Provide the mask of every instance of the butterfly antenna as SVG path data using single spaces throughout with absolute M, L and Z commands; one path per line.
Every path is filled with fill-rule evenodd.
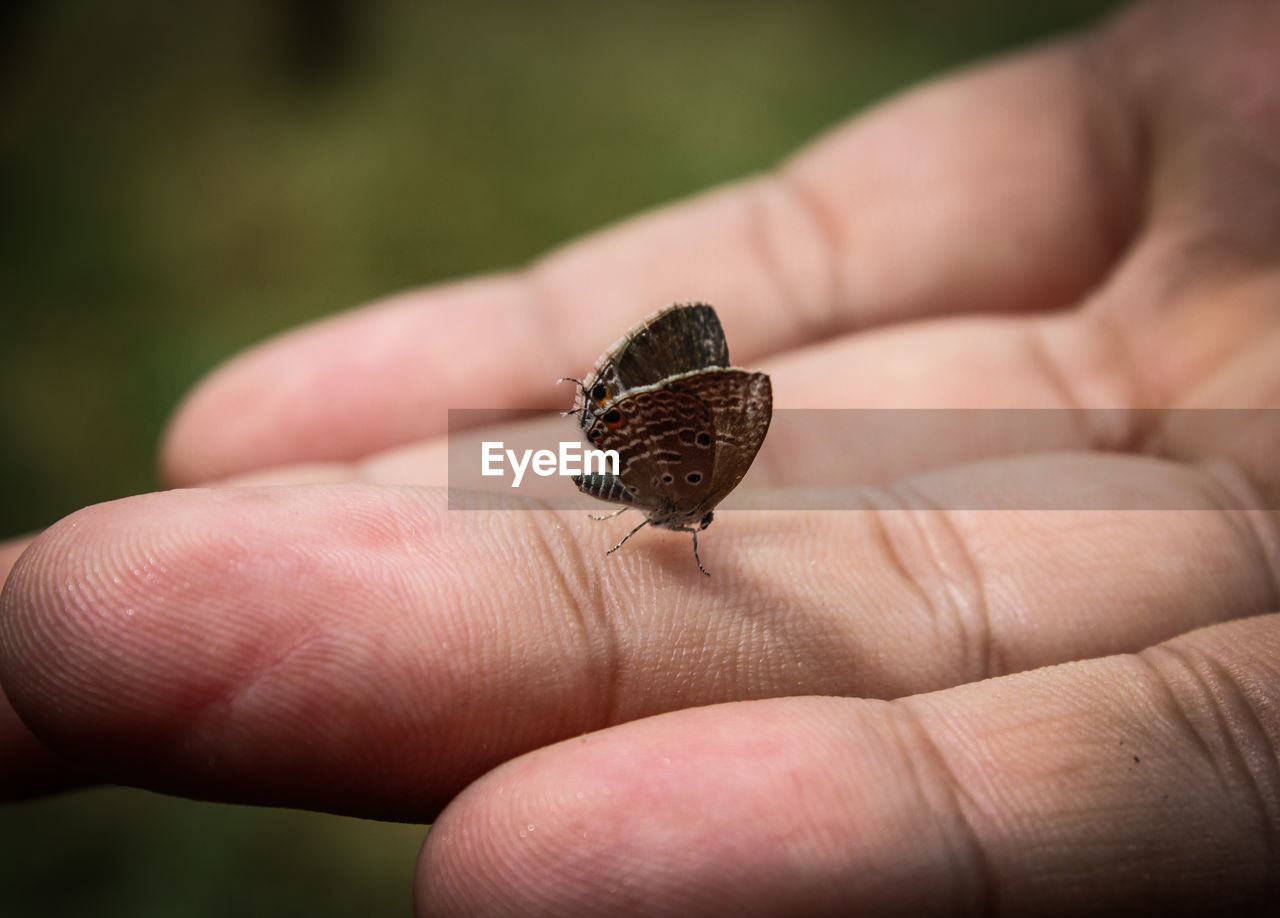
M 629 532 L 612 548 L 607 551 L 606 554 L 611 554 L 617 550 L 633 535 L 650 522 L 647 518 Z
M 579 379 L 568 377 L 562 377 L 557 380 L 557 385 L 567 381 L 575 383 L 586 401 L 586 391 L 584 383 Z M 561 417 L 565 417 L 580 413 L 577 411 L 571 410 L 559 412 Z M 585 415 L 585 404 L 581 412 Z

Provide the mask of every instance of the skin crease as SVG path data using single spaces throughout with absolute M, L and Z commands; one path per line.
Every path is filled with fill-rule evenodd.
M 0 680 L 16 714 L 0 719 L 1 787 L 13 798 L 83 775 L 180 794 L 435 822 L 420 857 L 415 902 L 421 915 L 1273 913 L 1280 882 L 1280 528 L 1277 523 L 1279 432 L 1259 423 L 1206 433 L 1181 417 L 1153 427 L 1125 408 L 1275 407 L 1280 396 L 1280 6 L 1266 0 L 1140 3 L 1088 33 L 931 82 L 833 131 L 770 174 L 613 227 L 518 272 L 405 295 L 287 335 L 233 360 L 192 394 L 173 421 L 162 454 L 169 480 L 192 488 L 95 505 L 54 525 L 17 561 L 0 597 Z M 935 443 L 893 459 L 920 476 L 853 493 L 862 512 L 762 511 L 719 514 L 701 547 L 710 582 L 693 567 L 687 539 L 645 533 L 605 560 L 612 532 L 574 512 L 484 512 L 449 512 L 442 489 L 445 407 L 517 408 L 563 402 L 549 380 L 586 366 L 640 314 L 693 294 L 717 304 L 738 365 L 769 371 L 777 407 L 1110 407 L 1125 424 L 1052 431 L 1041 455 L 992 456 L 989 442 L 959 435 L 934 469 Z M 1116 498 L 1146 487 L 1179 495 L 1179 511 L 938 510 L 960 495 L 979 505 L 1024 506 L 1048 482 Z M 832 486 L 865 484 L 865 459 L 835 470 Z M 761 470 L 766 483 L 786 484 L 786 461 Z

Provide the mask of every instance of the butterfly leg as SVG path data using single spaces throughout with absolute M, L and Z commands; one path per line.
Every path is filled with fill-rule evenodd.
M 689 532 L 693 535 L 693 549 L 697 565 L 699 569 L 704 575 L 711 576 L 709 571 L 705 569 L 701 562 L 698 550 L 698 540 L 697 536 L 699 529 L 692 527 L 682 527 L 674 530 Z
M 606 554 L 611 554 L 617 550 L 633 535 L 650 522 L 647 518 L 629 532 L 612 548 L 607 551 Z
M 611 519 L 631 508 L 625 506 L 610 514 L 599 516 L 589 514 L 590 519 L 598 521 L 603 521 Z
M 693 540 L 693 548 L 695 559 L 700 571 L 705 575 L 710 576 L 710 572 L 703 567 L 698 551 L 698 538 L 696 529 L 691 529 Z

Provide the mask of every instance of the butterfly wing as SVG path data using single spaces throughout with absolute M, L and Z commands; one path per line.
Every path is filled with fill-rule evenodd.
M 606 405 L 586 430 L 587 439 L 598 449 L 615 449 L 619 455 L 619 475 L 575 477 L 579 489 L 595 497 L 644 509 L 655 525 L 679 528 L 699 521 L 741 482 L 760 448 L 770 424 L 772 407 L 770 379 L 766 374 L 735 368 L 699 370 L 672 377 L 654 385 L 631 391 Z
M 604 406 L 629 390 L 656 384 L 671 376 L 711 367 L 727 367 L 729 363 L 728 348 L 721 325 L 713 307 L 702 303 L 677 303 L 651 314 L 631 329 L 602 355 L 584 381 L 573 408 L 579 416 L 582 429 L 586 431 Z
M 615 362 L 617 377 L 624 390 L 657 383 L 671 376 L 702 369 L 729 366 L 728 348 L 721 325 L 713 307 L 707 304 L 676 304 L 658 312 L 646 323 L 634 329 L 628 342 L 617 356 Z
M 630 391 L 604 406 L 586 430 L 586 438 L 596 449 L 617 451 L 619 458 L 618 476 L 577 476 L 574 480 L 579 489 L 594 496 L 643 509 L 655 523 L 677 516 L 683 516 L 700 506 L 713 485 L 717 441 L 711 408 L 697 394 L 662 383 Z
M 714 462 L 711 487 L 702 496 L 702 510 L 711 510 L 738 485 L 750 467 L 763 442 L 771 421 L 772 405 L 771 383 L 767 374 L 736 368 L 723 368 L 686 374 L 667 380 L 664 384 L 665 390 L 695 395 L 706 407 L 712 418 L 715 439 Z

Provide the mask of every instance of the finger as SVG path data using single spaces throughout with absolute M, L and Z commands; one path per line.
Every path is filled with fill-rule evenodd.
M 1180 231 L 1176 227 L 1146 240 L 1081 311 L 1050 316 L 945 318 L 853 334 L 793 350 L 762 363 L 774 380 L 774 402 L 781 408 L 868 407 L 945 407 L 1106 409 L 1093 416 L 1083 414 L 1051 429 L 1038 427 L 1022 448 L 1134 448 L 1154 431 L 1141 412 L 1178 404 L 1213 407 L 1272 404 L 1258 389 L 1259 380 L 1273 387 L 1275 373 L 1261 371 L 1242 381 L 1236 364 L 1271 367 L 1280 339 L 1270 304 L 1280 284 L 1275 272 L 1237 273 L 1176 288 L 1168 280 L 1199 264 L 1205 276 L 1215 276 L 1213 251 L 1189 252 L 1168 240 Z M 286 451 L 261 463 L 271 465 L 285 453 L 309 457 L 331 455 L 337 442 L 358 443 L 356 465 L 371 458 L 360 452 L 374 441 L 344 427 L 327 413 L 336 403 L 313 401 L 308 391 L 275 385 L 277 394 L 285 393 L 282 410 L 318 411 L 313 428 L 327 443 L 288 442 L 296 419 L 270 418 L 271 430 L 254 432 L 240 422 L 256 423 L 243 407 L 257 398 L 249 391 L 242 391 L 223 406 L 230 415 L 188 429 L 194 449 L 201 438 L 211 438 L 214 453 L 224 432 L 242 428 L 256 457 L 276 449 Z M 951 438 L 940 451 L 935 440 L 905 463 L 886 466 L 898 474 L 1000 454 L 1003 444 L 984 435 L 973 438 Z M 287 347 L 258 374 L 233 375 L 254 390 L 273 387 L 269 377 L 294 378 L 309 359 L 336 372 L 350 370 L 343 354 L 351 342 L 334 340 L 332 351 L 305 355 Z M 548 349 L 536 348 L 519 360 L 485 369 L 467 395 L 460 382 L 453 407 L 480 406 L 508 377 L 537 372 L 526 360 Z M 408 443 L 382 452 L 395 454 L 397 462 L 380 464 L 381 471 L 396 470 L 403 477 L 366 480 L 408 482 L 444 480 L 421 474 L 412 461 L 417 445 Z M 405 401 L 392 421 L 409 440 L 420 422 L 417 406 Z M 374 361 L 363 378 L 398 378 L 395 366 Z M 388 419 L 377 412 L 359 414 L 355 422 L 375 428 Z M 865 481 L 860 467 L 829 481 Z M 818 455 L 860 455 L 836 444 Z M 442 448 L 428 441 L 427 454 L 437 456 Z
M 1180 397 L 1180 408 L 1142 408 L 1144 387 L 1132 372 L 1134 362 L 1090 311 L 1048 318 L 943 319 L 845 337 L 767 362 L 776 406 L 768 435 L 741 487 L 875 485 L 976 460 L 1047 451 L 1091 450 L 1138 453 L 1204 463 L 1225 460 L 1239 464 L 1259 487 L 1271 494 L 1277 430 L 1276 413 L 1265 411 L 1280 391 L 1280 329 L 1241 328 L 1219 318 L 1226 297 L 1247 295 L 1254 315 L 1265 314 L 1265 295 L 1274 296 L 1273 283 L 1258 283 L 1246 294 L 1204 295 L 1202 312 L 1212 326 L 1197 337 L 1198 347 L 1228 336 L 1251 335 L 1252 341 L 1227 361 L 1208 365 L 1203 380 Z M 495 441 L 509 448 L 558 449 L 560 442 L 578 442 L 580 434 L 572 420 L 552 411 L 536 419 L 485 426 L 451 423 L 450 434 L 345 463 L 313 463 L 234 476 L 228 483 L 257 484 L 352 481 L 491 489 L 496 482 L 480 476 L 482 444 Z M 520 493 L 559 502 L 575 494 L 562 480 L 531 491 L 541 481 L 526 475 Z M 494 412 L 473 412 L 483 420 Z
M 988 507 L 1072 478 L 1075 457 L 1038 471 L 1030 460 L 941 475 L 880 496 L 878 513 L 784 512 L 730 514 L 702 535 L 702 557 L 713 577 L 698 573 L 685 535 L 645 531 L 613 556 L 603 554 L 621 532 L 583 517 L 503 510 L 448 511 L 436 490 L 353 487 L 172 492 L 118 501 L 81 511 L 43 534 L 13 572 L 0 609 L 0 678 L 16 709 L 43 742 L 108 779 L 191 795 L 420 819 L 489 766 L 557 739 L 661 711 L 743 698 L 812 693 L 897 697 L 1054 662 L 1137 648 L 1217 619 L 1266 611 L 1274 601 L 1275 539 L 1261 515 L 1218 510 L 1226 490 L 1189 471 L 1151 461 L 1103 459 L 1077 483 L 1089 495 L 1176 483 L 1185 490 L 1183 511 L 1009 513 L 912 510 L 953 501 L 963 489 Z
M 1084 139 L 1108 133 L 1090 99 L 1080 98 L 1077 51 L 1065 45 L 984 68 L 910 94 L 812 147 L 778 172 L 648 215 L 554 253 L 527 271 L 409 294 L 287 335 L 233 360 L 188 398 L 166 437 L 162 465 L 169 480 L 183 485 L 291 462 L 353 459 L 443 432 L 446 407 L 541 408 L 561 401 L 551 381 L 581 371 L 636 318 L 673 299 L 705 298 L 718 305 L 739 365 L 840 332 L 918 316 L 971 311 L 1052 309 L 1064 306 L 1096 280 L 1119 249 L 1130 206 L 1124 195 L 1125 153 Z
M 1115 99 L 1125 98 L 1148 143 L 1142 181 L 1146 201 L 1142 238 L 1122 272 L 1087 304 L 1099 324 L 1111 331 L 1118 349 L 1131 355 L 1133 381 L 1147 405 L 1193 403 L 1204 384 L 1269 336 L 1275 353 L 1276 312 L 1261 305 L 1274 301 L 1280 285 L 1274 254 L 1280 244 L 1280 198 L 1275 150 L 1280 142 L 1280 106 L 1274 48 L 1280 37 L 1280 7 L 1256 0 L 1233 0 L 1209 12 L 1193 2 L 1136 4 L 1100 35 L 1094 47 L 1099 70 L 1115 83 Z M 1194 68 L 1184 65 L 1190 53 L 1200 62 Z
M 772 426 L 744 487 L 767 485 L 871 485 L 972 460 L 1035 451 L 1129 448 L 1138 442 L 1137 430 L 1149 428 L 1138 413 L 1116 408 L 1087 413 L 1064 401 L 1062 389 L 1042 357 L 1044 343 L 1066 337 L 1092 349 L 1095 365 L 1110 356 L 1101 341 L 1088 341 L 1065 321 L 1054 320 L 1052 329 L 1018 319 L 944 320 L 870 332 L 807 348 L 762 366 L 771 376 L 775 405 Z M 312 463 L 248 472 L 223 481 L 230 484 L 279 484 L 341 481 L 488 488 L 494 483 L 479 476 L 483 442 L 499 442 L 508 448 L 556 449 L 559 442 L 580 440 L 574 421 L 549 411 L 542 418 L 472 428 L 465 420 L 469 415 L 493 417 L 494 411 L 456 412 L 449 434 L 347 462 Z M 554 498 L 556 492 L 530 492 L 533 476 L 526 476 L 524 493 Z M 967 410 L 982 404 L 986 413 Z
M 22 722 L 4 695 L 0 692 L 0 802 L 16 801 L 82 785 L 93 780 L 93 776 L 67 762 L 35 738 Z
M 886 704 L 850 699 L 794 698 L 702 708 L 639 721 L 532 753 L 486 775 L 456 799 L 433 826 L 420 857 L 416 901 L 418 914 L 642 915 L 822 915 L 1083 914 L 1260 914 L 1274 899 L 1274 835 L 1280 828 L 1280 719 L 1280 621 L 1270 615 L 1197 631 L 1143 653 L 1038 670 Z
M 17 559 L 28 546 L 31 540 L 31 536 L 21 536 L 0 541 L 0 585 L 4 582 Z
M 0 800 L 16 800 L 70 787 L 83 782 L 83 777 L 72 767 L 35 739 L 9 704 L 7 698 L 0 690 Z M 0 541 L 0 584 L 4 583 L 15 562 L 30 543 L 29 537 Z
M 1145 198 L 1150 197 L 1148 266 L 1133 283 L 1110 283 L 1093 317 L 1114 341 L 1085 349 L 1083 363 L 1104 350 L 1134 355 L 1136 376 L 1118 379 L 1133 404 L 1164 405 L 1241 342 L 1266 313 L 1235 306 L 1230 323 L 1184 321 L 1190 305 L 1164 289 L 1189 277 L 1231 275 L 1223 267 L 1265 264 L 1276 237 L 1278 198 L 1250 191 L 1271 186 L 1269 143 L 1235 142 L 1233 98 L 1268 104 L 1266 67 L 1215 69 L 1191 87 L 1182 71 L 1132 69 L 1132 60 L 1166 60 L 1146 47 L 1152 33 L 1169 40 L 1258 51 L 1277 25 L 1268 15 L 1217 17 L 1205 31 L 1183 9 L 1153 30 L 1149 7 L 1123 19 L 1099 39 L 1024 56 L 922 89 L 822 141 L 773 178 L 726 191 L 653 215 L 564 250 L 525 274 L 436 290 L 323 324 L 236 362 L 193 396 L 166 440 L 165 466 L 174 482 L 187 483 L 289 462 L 356 458 L 440 432 L 443 407 L 532 405 L 550 398 L 544 382 L 591 361 L 605 343 L 660 301 L 704 295 L 720 303 L 741 362 L 843 331 L 926 314 L 1062 307 L 1093 286 L 1128 242 Z M 1112 395 L 1118 365 L 1111 364 L 1101 380 L 1065 372 L 1067 396 Z M 1160 141 L 1144 168 L 1129 118 L 1158 124 Z M 1097 71 L 1131 92 L 1089 93 L 1080 75 Z M 1193 349 L 1186 346 L 1190 328 L 1213 333 Z M 1071 349 L 1048 349 L 1041 356 L 1072 359 Z M 1019 391 L 1021 380 L 998 380 L 1004 391 Z M 920 151 L 947 150 L 936 162 Z

